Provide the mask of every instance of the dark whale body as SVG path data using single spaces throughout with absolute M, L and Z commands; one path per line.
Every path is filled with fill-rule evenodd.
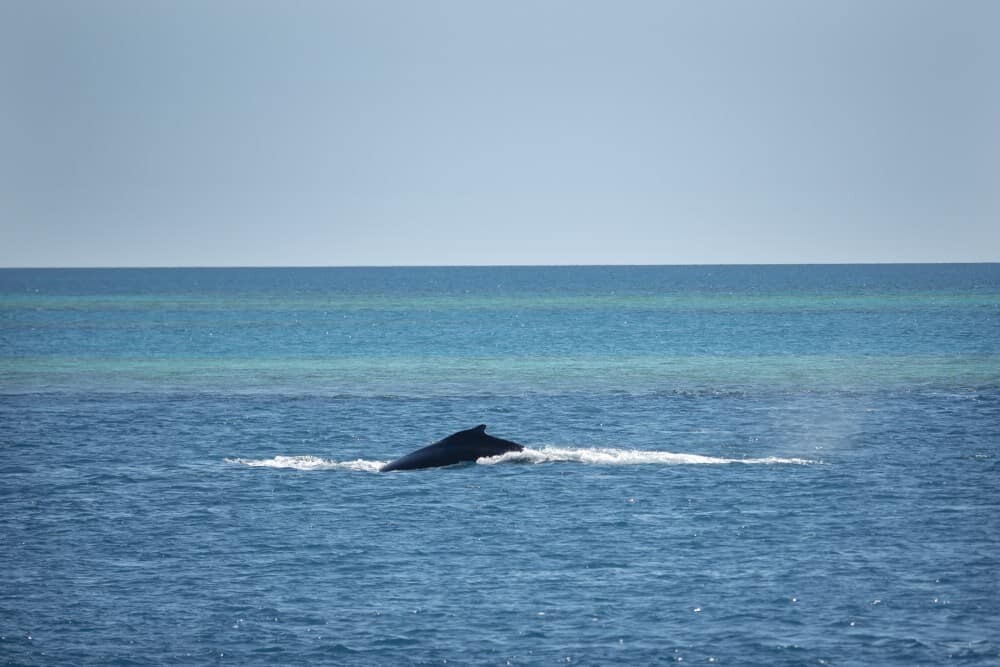
M 455 433 L 439 441 L 392 461 L 381 468 L 382 472 L 446 466 L 464 462 L 474 461 L 480 458 L 496 456 L 512 451 L 522 451 L 524 446 L 485 434 L 486 425 L 482 424 L 473 428 Z

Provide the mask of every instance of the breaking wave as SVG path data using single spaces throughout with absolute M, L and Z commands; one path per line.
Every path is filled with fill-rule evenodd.
M 641 465 L 693 465 L 752 464 L 775 465 L 805 465 L 818 463 L 812 460 L 800 458 L 765 457 L 761 458 L 729 458 L 659 451 L 606 448 L 572 448 L 548 446 L 538 449 L 527 448 L 519 452 L 511 452 L 498 456 L 478 459 L 476 463 L 482 465 L 559 463 L 564 462 L 606 466 Z M 306 471 L 321 470 L 347 470 L 365 472 L 377 472 L 389 461 L 360 459 L 345 461 L 335 461 L 313 456 L 279 456 L 266 459 L 226 458 L 225 462 L 253 467 L 280 468 Z

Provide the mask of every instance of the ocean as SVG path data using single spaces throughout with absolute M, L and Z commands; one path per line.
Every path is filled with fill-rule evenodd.
M 0 665 L 499 665 L 605 664 L 854 665 L 1000 664 L 1000 264 L 929 265 L 0 270 Z M 494 435 L 526 445 L 525 452 L 445 468 L 379 474 L 382 463 L 480 422 Z

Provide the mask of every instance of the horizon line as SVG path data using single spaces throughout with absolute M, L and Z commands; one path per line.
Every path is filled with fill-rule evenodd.
M 931 261 L 912 261 L 895 260 L 891 261 L 837 261 L 815 262 L 719 262 L 697 263 L 556 263 L 552 264 L 534 263 L 460 264 L 260 264 L 217 264 L 97 265 L 24 265 L 0 266 L 0 270 L 172 270 L 176 269 L 197 270 L 242 269 L 403 269 L 480 268 L 592 268 L 615 267 L 625 268 L 662 267 L 728 267 L 732 266 L 755 267 L 802 266 L 881 266 L 930 265 L 982 265 L 999 264 L 1000 260 L 964 261 L 939 260 Z

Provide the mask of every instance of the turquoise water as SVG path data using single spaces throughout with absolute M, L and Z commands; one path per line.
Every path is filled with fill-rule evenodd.
M 712 662 L 734 664 L 996 664 L 1000 659 L 1000 500 L 1000 265 L 890 265 L 886 266 L 59 270 L 0 270 L 0 560 L 7 568 L 0 589 L 0 661 L 9 664 L 496 664 Z M 378 475 L 381 463 L 478 422 L 528 448 L 524 454 L 447 469 Z

